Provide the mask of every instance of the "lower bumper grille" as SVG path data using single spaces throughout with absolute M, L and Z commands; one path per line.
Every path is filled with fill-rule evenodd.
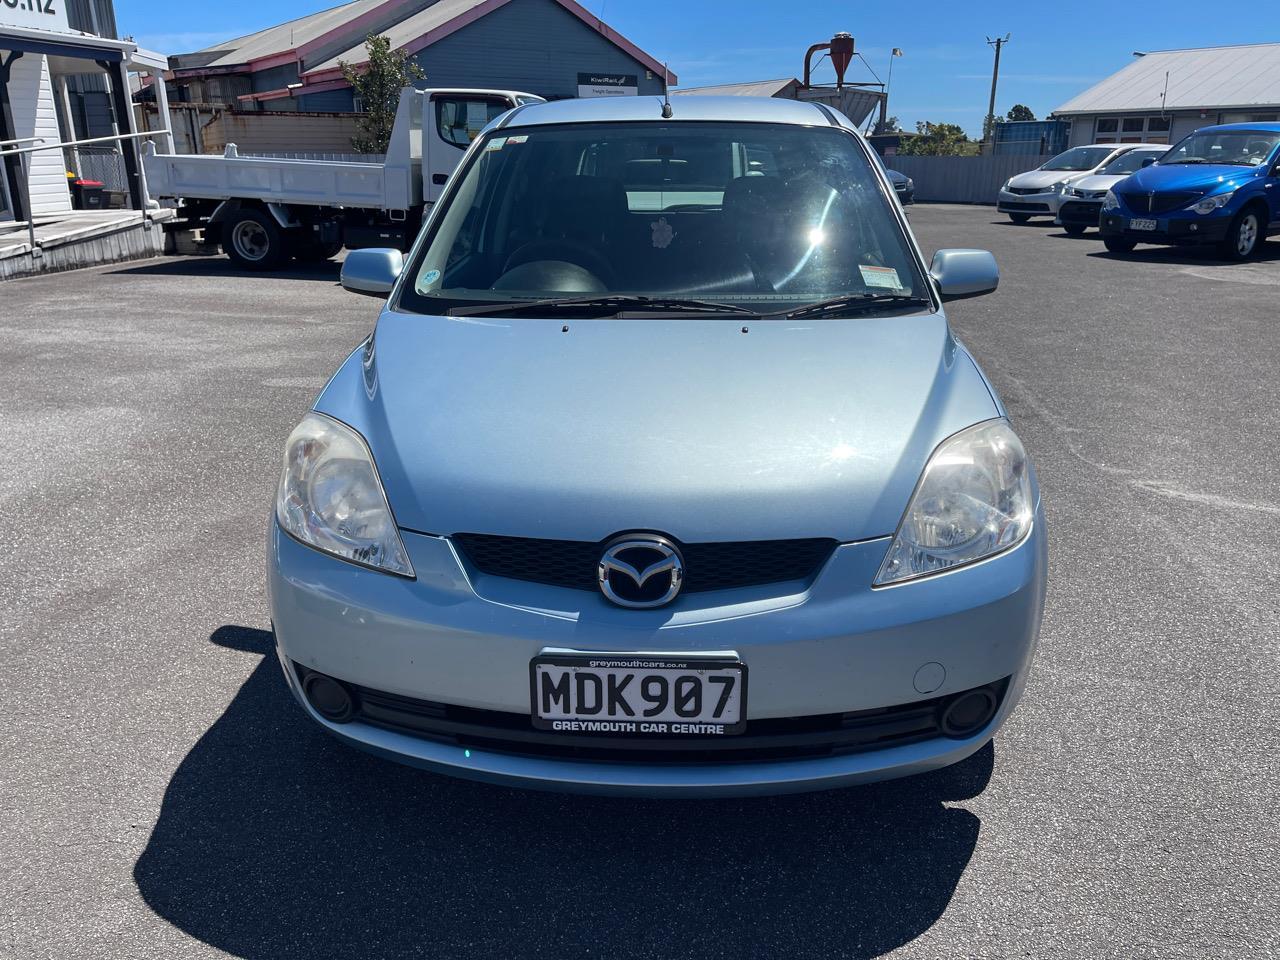
M 356 707 L 354 719 L 394 731 L 462 747 L 524 756 L 591 761 L 676 764 L 737 763 L 833 756 L 905 745 L 943 737 L 942 716 L 949 704 L 973 690 L 886 708 L 845 713 L 748 721 L 746 732 L 738 736 L 657 737 L 642 735 L 600 735 L 547 732 L 532 728 L 529 715 L 476 709 L 411 698 L 350 684 Z M 1008 678 L 975 690 L 991 690 L 998 710 L 1008 686 Z M 305 679 L 307 668 L 293 664 L 300 681 Z
M 684 593 L 737 588 L 792 581 L 806 581 L 814 577 L 833 552 L 836 541 L 828 539 L 795 539 L 766 541 L 681 544 L 685 567 Z M 597 542 L 508 537 L 463 533 L 450 538 L 473 567 L 483 574 L 582 590 L 598 590 L 597 567 L 605 545 Z
M 997 208 L 1002 211 L 1021 212 L 1049 212 L 1049 207 L 1046 203 L 1011 201 L 1000 201 Z
M 1074 201 L 1063 204 L 1059 211 L 1059 218 L 1065 223 L 1080 223 L 1092 226 L 1097 226 L 1101 209 L 1101 203 Z

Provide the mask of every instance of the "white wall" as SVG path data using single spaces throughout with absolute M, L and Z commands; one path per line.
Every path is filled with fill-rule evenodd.
M 54 93 L 45 56 L 26 53 L 11 64 L 9 95 L 15 127 L 14 138 L 43 137 L 47 143 L 58 143 L 61 139 L 55 109 Z M 29 174 L 28 185 L 32 213 L 36 215 L 56 214 L 71 211 L 72 207 L 62 150 L 52 150 L 26 154 Z

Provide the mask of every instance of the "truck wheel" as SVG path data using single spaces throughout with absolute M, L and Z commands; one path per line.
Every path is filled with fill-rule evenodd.
M 252 209 L 244 209 L 235 212 L 222 226 L 222 246 L 224 251 L 233 262 L 242 267 L 253 270 L 268 270 L 279 266 L 286 258 L 285 243 L 279 226 L 268 213 Z
M 1132 252 L 1136 246 L 1136 241 L 1122 237 L 1108 237 L 1104 239 L 1104 244 L 1108 252 L 1122 254 Z
M 1257 252 L 1263 236 L 1262 222 L 1257 207 L 1245 207 L 1233 220 L 1227 232 L 1220 249 L 1221 256 L 1225 259 L 1233 261 L 1244 261 L 1252 258 Z
M 291 253 L 295 260 L 305 263 L 318 263 L 330 260 L 343 248 L 341 242 L 320 243 L 308 242 L 291 245 Z
M 1083 235 L 1088 227 L 1084 224 L 1074 223 L 1063 224 L 1064 231 L 1070 236 L 1074 237 Z
M 1008 215 L 1010 220 L 1015 224 L 1026 224 L 1030 219 L 1030 215 L 1025 213 L 1009 213 Z

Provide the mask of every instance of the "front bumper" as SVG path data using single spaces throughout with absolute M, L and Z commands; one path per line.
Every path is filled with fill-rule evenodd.
M 1130 214 L 1122 210 L 1103 212 L 1100 221 L 1100 231 L 1104 237 L 1122 237 L 1147 244 L 1182 245 L 1217 244 L 1224 240 L 1233 217 L 1233 212 L 1205 216 L 1196 214 L 1170 216 L 1160 215 Z M 1129 222 L 1134 219 L 1155 220 L 1156 230 L 1134 230 L 1129 228 Z
M 914 199 L 914 187 L 909 188 L 905 187 L 895 187 L 895 193 L 900 202 L 904 205 L 909 205 L 913 203 Z
M 1043 609 L 1046 568 L 1043 514 L 1037 513 L 1034 530 L 1021 546 L 983 563 L 913 583 L 873 590 L 869 586 L 889 545 L 888 538 L 840 546 L 812 583 L 776 597 L 757 589 L 685 596 L 660 611 L 629 611 L 611 606 L 598 594 L 487 577 L 466 568 L 446 539 L 403 533 L 418 578 L 411 581 L 356 567 L 302 546 L 273 526 L 270 544 L 270 595 L 277 647 L 290 688 L 311 719 L 350 744 L 392 759 L 463 777 L 540 789 L 675 796 L 738 795 L 816 790 L 923 772 L 960 761 L 986 744 L 1015 707 L 1027 677 Z M 332 723 L 321 717 L 304 699 L 293 663 L 390 695 L 529 717 L 529 661 L 547 647 L 616 652 L 732 651 L 746 663 L 753 681 L 746 705 L 748 721 L 870 710 L 917 702 L 1009 679 L 998 712 L 988 725 L 967 739 L 937 738 L 862 752 L 748 762 L 658 763 L 532 756 L 517 749 L 478 749 L 364 722 Z M 917 689 L 925 666 L 945 676 L 937 689 Z
M 1098 201 L 1069 198 L 1062 202 L 1058 212 L 1058 222 L 1065 225 L 1079 225 L 1091 227 L 1098 227 L 1102 203 Z
M 1002 189 L 998 192 L 997 207 L 998 211 L 1006 213 L 1023 213 L 1035 216 L 1040 215 L 1056 216 L 1062 201 L 1060 194 L 1049 191 L 1031 194 L 1015 194 Z

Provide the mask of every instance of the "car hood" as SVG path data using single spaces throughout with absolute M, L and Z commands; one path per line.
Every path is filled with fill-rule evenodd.
M 1117 183 L 1127 178 L 1129 174 L 1112 175 L 1092 174 L 1072 181 L 1072 187 L 1078 190 L 1089 191 L 1104 191 L 1109 189 Z
M 1127 193 L 1140 193 L 1172 191 L 1200 193 L 1216 192 L 1221 188 L 1233 186 L 1237 187 L 1261 175 L 1266 167 L 1249 167 L 1225 164 L 1156 164 L 1133 173 L 1122 189 Z
M 1012 177 L 1009 182 L 1010 186 L 1022 189 L 1044 189 L 1062 181 L 1080 177 L 1082 174 L 1078 172 L 1033 170 Z
M 788 323 L 731 320 L 511 320 L 504 318 L 443 318 L 384 311 L 369 346 L 351 355 L 316 403 L 317 409 L 354 426 L 369 442 L 399 526 L 430 534 L 476 533 L 598 541 L 623 530 L 658 530 L 685 542 L 816 537 L 853 541 L 892 534 L 930 453 L 941 440 L 965 426 L 1001 415 L 984 378 L 950 333 L 943 314 Z

